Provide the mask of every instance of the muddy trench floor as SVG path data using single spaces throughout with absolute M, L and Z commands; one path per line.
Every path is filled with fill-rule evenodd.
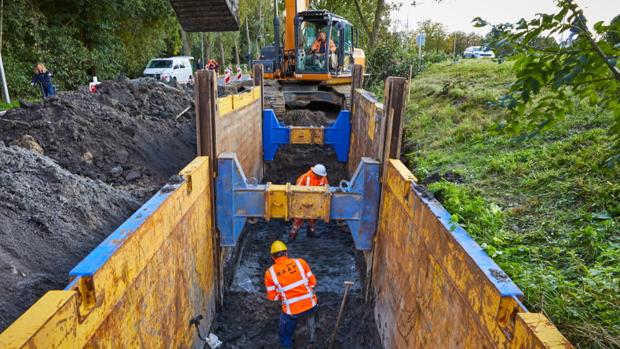
M 287 235 L 290 228 L 290 223 L 278 221 L 259 222 L 246 228 L 246 241 L 239 265 L 230 286 L 225 292 L 223 309 L 218 313 L 211 331 L 217 335 L 224 344 L 221 348 L 278 348 L 278 323 L 281 310 L 279 302 L 270 302 L 266 297 L 263 278 L 265 271 L 272 263 L 268 250 L 272 241 L 280 239 L 286 242 L 289 248 L 289 256 L 306 259 L 317 278 L 317 294 L 319 302 L 317 321 L 317 342 L 309 343 L 305 320 L 299 320 L 294 338 L 295 348 L 327 348 L 331 336 L 334 328 L 344 289 L 344 281 L 349 280 L 355 282 L 349 294 L 335 343 L 334 348 L 381 348 L 374 320 L 372 305 L 365 303 L 359 269 L 361 256 L 356 252 L 350 233 L 335 223 L 317 223 L 317 237 L 308 238 L 304 227 L 294 242 L 288 242 Z
M 317 226 L 317 236 L 312 238 L 306 236 L 307 225 L 303 226 L 294 242 L 287 241 L 291 223 L 282 221 L 261 222 L 246 226 L 238 265 L 233 278 L 224 295 L 224 307 L 218 313 L 210 330 L 223 342 L 222 348 L 278 348 L 278 324 L 281 311 L 280 302 L 271 302 L 266 297 L 263 272 L 273 264 L 269 252 L 270 244 L 277 239 L 287 242 L 290 257 L 305 259 L 317 278 L 317 293 L 319 304 L 317 319 L 317 339 L 315 343 L 309 343 L 305 319 L 299 319 L 294 338 L 294 348 L 327 348 L 334 329 L 344 290 L 344 281 L 353 281 L 354 285 L 350 292 L 333 348 L 382 348 L 375 323 L 372 304 L 365 303 L 361 270 L 366 270 L 362 252 L 356 251 L 350 232 L 334 222 L 327 223 L 319 222 Z M 330 185 L 338 185 L 341 179 L 347 179 L 345 164 L 338 162 L 334 152 L 329 147 L 313 146 L 285 146 L 280 149 L 274 161 L 265 163 L 264 182 L 282 183 L 291 182 L 317 162 L 323 163 L 328 169 Z M 307 125 L 320 125 L 333 120 L 334 116 L 314 111 L 295 111 L 286 115 Z M 299 124 L 294 120 L 286 120 L 288 124 Z

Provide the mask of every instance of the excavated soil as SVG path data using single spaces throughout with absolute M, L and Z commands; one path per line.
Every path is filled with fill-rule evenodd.
M 43 154 L 53 159 L 62 167 L 73 173 L 93 179 L 97 179 L 111 185 L 131 191 L 142 199 L 146 199 L 164 183 L 168 177 L 190 162 L 195 155 L 195 131 L 192 93 L 188 90 L 174 88 L 149 79 L 104 82 L 98 86 L 98 92 L 94 94 L 81 90 L 62 93 L 59 98 L 22 108 L 9 110 L 0 121 L 0 139 L 7 144 L 18 144 L 26 136 L 30 136 L 40 147 Z M 191 108 L 176 121 L 176 116 L 188 107 Z
M 193 118 L 193 95 L 190 89 L 177 89 L 154 81 L 141 79 L 104 82 L 98 86 L 98 94 L 92 94 L 84 89 L 62 93 L 56 98 L 37 104 L 24 103 L 22 108 L 10 110 L 0 118 L 0 288 L 0 332 L 49 289 L 63 289 L 68 281 L 68 271 L 157 190 L 195 156 L 195 128 Z M 174 120 L 188 106 L 189 111 Z
M 139 206 L 139 202 L 129 193 L 112 187 L 101 182 L 76 175 L 62 168 L 49 158 L 16 146 L 7 147 L 0 144 L 0 289 L 0 330 L 5 328 L 49 289 L 63 289 L 67 283 L 69 270 L 108 234 Z
M 304 258 L 317 278 L 317 294 L 319 302 L 317 321 L 317 342 L 309 343 L 305 320 L 299 320 L 294 338 L 295 348 L 327 348 L 334 328 L 344 289 L 344 281 L 354 281 L 343 315 L 334 348 L 382 348 L 374 320 L 372 304 L 365 304 L 359 270 L 365 269 L 359 252 L 355 250 L 350 232 L 337 224 L 318 222 L 317 237 L 308 238 L 304 227 L 294 242 L 288 242 L 289 256 Z M 279 221 L 270 221 L 246 226 L 237 269 L 224 297 L 224 307 L 218 314 L 211 330 L 223 343 L 222 348 L 278 348 L 278 322 L 281 311 L 280 303 L 267 300 L 264 285 L 264 274 L 273 262 L 268 252 L 271 243 L 277 239 L 286 241 L 290 223 Z M 338 162 L 335 153 L 326 147 L 314 146 L 286 146 L 281 148 L 274 161 L 266 163 L 265 182 L 271 181 L 275 183 L 294 182 L 297 177 L 318 162 L 325 164 L 328 170 L 330 182 L 335 186 L 342 179 L 347 179 L 345 165 Z M 284 118 L 286 124 L 305 126 L 321 126 L 333 121 L 334 117 L 326 116 L 325 112 L 306 110 L 291 110 Z

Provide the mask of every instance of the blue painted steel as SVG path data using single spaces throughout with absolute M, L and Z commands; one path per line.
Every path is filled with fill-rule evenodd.
M 351 124 L 350 120 L 351 112 L 347 110 L 342 110 L 334 123 L 329 125 L 324 131 L 324 143 L 333 147 L 337 155 L 338 161 L 343 162 L 347 162 L 348 158 L 350 143 Z
M 268 161 L 272 161 L 274 158 L 280 145 L 290 143 L 290 129 L 279 122 L 274 111 L 270 109 L 265 109 L 263 113 L 263 146 L 264 160 Z
M 265 218 L 265 201 L 266 185 L 251 185 L 247 184 L 241 167 L 238 162 L 235 154 L 225 153 L 218 158 L 218 176 L 216 180 L 216 205 L 217 222 L 221 237 L 221 246 L 232 247 L 236 245 L 246 219 L 250 217 Z M 338 187 L 330 187 L 331 198 L 330 207 L 330 219 L 344 220 L 349 225 L 357 250 L 370 250 L 377 227 L 379 203 L 380 199 L 379 162 L 368 158 L 363 158 L 351 182 L 350 186 L 345 193 Z
M 502 270 L 474 240 L 461 226 L 452 221 L 450 213 L 436 200 L 428 198 L 416 190 L 416 193 L 431 210 L 441 223 L 452 235 L 458 244 L 463 248 L 485 275 L 497 289 L 502 296 L 515 296 L 515 298 L 519 298 L 523 296 L 522 292 L 518 287 Z M 500 273 L 507 276 L 499 278 L 495 276 Z
M 149 216 L 153 214 L 172 193 L 172 191 L 160 191 L 156 194 L 122 224 L 69 272 L 70 277 L 87 276 L 93 276 L 95 272 L 105 264 L 108 260 L 123 244 L 145 221 Z
M 278 120 L 273 110 L 269 109 L 265 109 L 263 115 L 263 148 L 264 160 L 269 161 L 273 161 L 280 145 L 290 143 L 290 128 Z M 338 161 L 343 162 L 348 161 L 348 157 L 350 142 L 351 125 L 350 120 L 351 113 L 347 110 L 342 110 L 335 122 L 328 125 L 324 130 L 324 144 L 332 146 L 337 154 Z
M 368 250 L 372 249 L 372 243 L 377 227 L 380 198 L 380 182 L 379 175 L 380 167 L 378 161 L 368 158 L 362 158 L 346 192 L 341 191 L 339 188 L 333 191 L 330 209 L 330 219 L 344 219 L 349 227 L 353 237 L 355 245 L 358 250 Z
M 234 190 L 237 188 L 247 188 L 246 178 L 237 159 L 235 154 L 227 153 L 223 153 L 218 159 L 218 173 L 216 183 L 216 210 L 217 224 L 221 234 L 221 246 L 235 246 L 236 243 L 245 223 L 247 216 L 241 216 L 236 214 L 237 206 L 245 204 L 245 201 L 235 200 Z

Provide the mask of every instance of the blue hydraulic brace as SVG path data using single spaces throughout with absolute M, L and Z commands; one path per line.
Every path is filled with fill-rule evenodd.
M 265 109 L 263 115 L 263 146 L 264 160 L 269 161 L 273 161 L 280 145 L 285 144 L 290 144 L 291 138 L 290 136 L 291 128 L 278 120 L 273 110 L 269 109 Z M 325 145 L 331 145 L 335 151 L 339 162 L 347 162 L 349 150 L 351 128 L 350 117 L 351 113 L 347 110 L 341 110 L 335 122 L 331 123 L 323 129 L 324 134 L 323 141 Z
M 363 157 L 351 181 L 340 187 L 329 187 L 329 220 L 342 220 L 346 222 L 354 239 L 355 245 L 358 250 L 370 250 L 375 232 L 377 228 L 379 203 L 380 199 L 379 161 Z M 266 197 L 268 186 L 261 184 L 248 184 L 242 169 L 234 153 L 222 153 L 218 159 L 218 175 L 216 181 L 216 207 L 217 223 L 221 236 L 221 246 L 235 246 L 245 223 L 247 218 L 270 218 L 265 216 Z

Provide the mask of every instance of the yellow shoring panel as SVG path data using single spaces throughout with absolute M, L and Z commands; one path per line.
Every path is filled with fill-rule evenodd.
M 0 335 L 0 348 L 22 348 L 41 347 L 64 348 L 134 346 L 140 342 L 149 347 L 188 347 L 194 335 L 187 330 L 186 322 L 196 309 L 202 313 L 211 312 L 205 304 L 212 296 L 214 288 L 213 251 L 209 234 L 213 222 L 208 215 L 210 211 L 208 157 L 200 157 L 195 159 L 180 173 L 186 180 L 167 197 L 135 230 L 118 240 L 119 247 L 94 274 L 83 282 L 81 277 L 72 283 L 73 289 L 66 291 L 50 291 L 45 295 Z M 95 302 L 84 312 L 79 311 L 80 296 L 76 289 L 81 286 L 92 290 Z M 186 254 L 185 259 L 179 259 L 180 254 Z M 161 286 L 152 288 L 156 283 Z

